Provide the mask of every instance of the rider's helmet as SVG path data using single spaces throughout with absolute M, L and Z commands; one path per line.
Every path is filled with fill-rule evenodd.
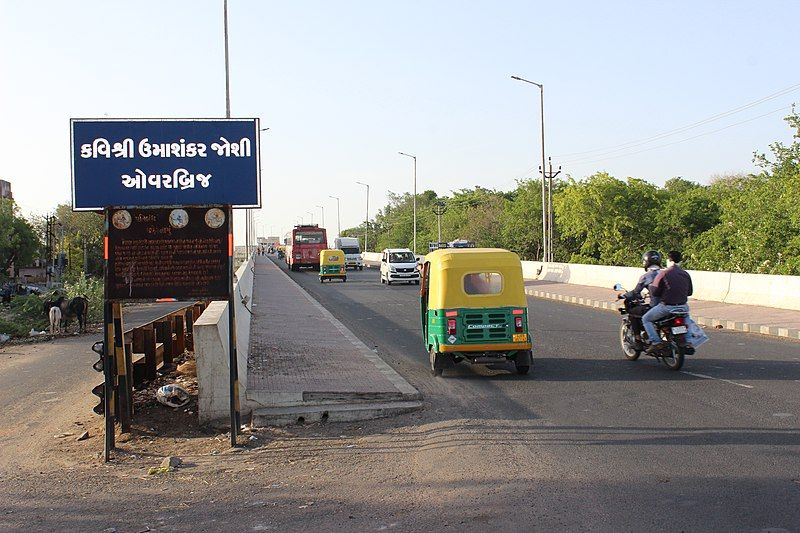
M 662 256 L 657 250 L 651 250 L 643 254 L 642 259 L 642 264 L 644 269 L 648 269 L 650 266 L 655 265 L 662 266 Z

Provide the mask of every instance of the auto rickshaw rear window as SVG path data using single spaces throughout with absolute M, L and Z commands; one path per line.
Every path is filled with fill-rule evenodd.
M 463 279 L 463 284 L 464 292 L 469 295 L 486 295 L 501 294 L 503 287 L 503 277 L 500 273 L 494 272 L 479 272 L 466 274 Z

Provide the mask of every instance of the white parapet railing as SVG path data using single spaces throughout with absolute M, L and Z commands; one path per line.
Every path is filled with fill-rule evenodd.
M 800 310 L 800 276 L 794 276 L 751 274 L 689 270 L 693 283 L 694 290 L 693 299 L 738 304 L 756 305 L 783 309 Z M 523 273 L 526 279 L 533 279 L 583 285 L 612 288 L 615 283 L 620 283 L 628 289 L 633 287 L 643 272 L 641 268 L 561 263 L 547 263 L 531 261 L 523 261 Z
M 781 309 L 800 310 L 800 276 L 793 276 L 720 272 L 688 270 L 692 277 L 694 289 L 693 299 L 738 304 L 756 305 Z M 616 282 L 629 289 L 633 287 L 643 272 L 642 268 L 565 263 L 547 263 L 536 261 L 522 261 L 524 279 L 612 288 Z M 379 262 L 382 254 L 365 252 L 361 254 L 365 261 Z
M 194 324 L 193 330 L 198 382 L 198 415 L 201 424 L 227 420 L 230 414 L 228 329 L 228 301 L 212 301 Z M 249 347 L 254 260 L 252 256 L 238 268 L 234 282 L 236 339 L 239 382 L 239 398 L 246 398 L 248 351 Z M 246 404 L 241 403 L 242 414 L 246 414 Z

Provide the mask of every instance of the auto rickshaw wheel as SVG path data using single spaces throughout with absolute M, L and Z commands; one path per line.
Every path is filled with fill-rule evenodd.
M 320 278 L 320 283 L 324 283 L 324 279 L 321 275 Z
M 429 351 L 429 355 L 431 368 L 431 372 L 433 376 L 442 376 L 443 372 L 444 363 L 443 358 L 444 354 L 437 353 L 433 345 Z
M 517 374 L 522 375 L 526 375 L 529 373 L 532 362 L 532 351 L 527 351 L 525 352 L 520 352 L 515 359 L 515 367 Z

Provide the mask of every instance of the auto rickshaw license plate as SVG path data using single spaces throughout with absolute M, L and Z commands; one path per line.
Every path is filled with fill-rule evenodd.
M 513 342 L 523 342 L 527 341 L 527 334 L 521 333 L 523 334 L 514 334 L 513 337 Z

